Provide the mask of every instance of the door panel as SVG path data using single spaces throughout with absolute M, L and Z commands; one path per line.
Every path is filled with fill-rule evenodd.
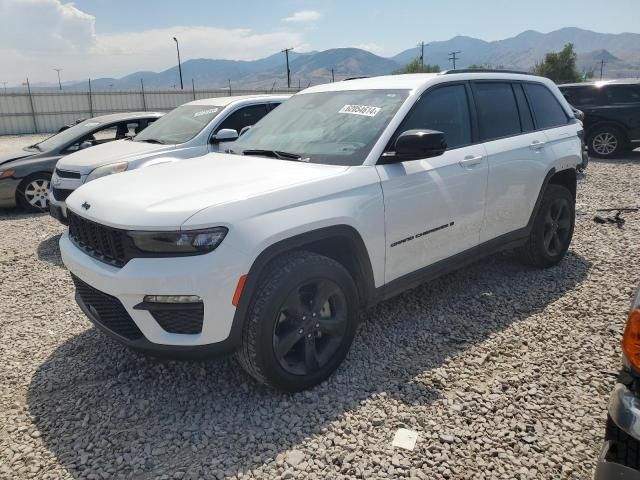
M 429 159 L 377 166 L 381 181 L 385 202 L 386 236 L 387 242 L 386 283 L 397 278 L 477 245 L 484 212 L 484 199 L 488 172 L 485 152 L 482 145 L 474 145 L 445 152 L 442 156 Z M 472 160 L 473 165 L 463 166 L 464 161 Z

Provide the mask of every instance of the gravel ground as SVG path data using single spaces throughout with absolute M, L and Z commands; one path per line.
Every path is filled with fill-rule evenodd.
M 157 362 L 128 351 L 93 329 L 73 301 L 72 283 L 61 262 L 57 246 L 62 227 L 46 215 L 0 212 L 0 335 L 0 478 L 134 478 L 138 479 L 241 478 L 582 479 L 591 478 L 603 434 L 607 399 L 619 361 L 619 342 L 632 290 L 639 282 L 640 215 L 629 215 L 624 230 L 591 221 L 595 208 L 638 204 L 639 151 L 624 160 L 590 163 L 588 177 L 580 182 L 577 227 L 571 251 L 559 266 L 543 271 L 523 267 L 508 254 L 498 255 L 370 309 L 345 364 L 326 382 L 309 392 L 289 396 L 255 384 L 230 358 L 197 363 Z M 414 451 L 394 449 L 390 444 L 398 427 L 419 432 Z

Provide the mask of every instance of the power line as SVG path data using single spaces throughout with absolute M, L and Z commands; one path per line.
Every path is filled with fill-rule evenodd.
M 280 52 L 285 53 L 286 60 L 287 78 L 287 85 L 289 89 L 291 87 L 290 78 L 289 57 L 289 51 L 293 50 L 294 47 L 289 48 L 285 48 Z
M 600 64 L 600 80 L 604 79 L 603 78 L 603 74 L 604 66 L 605 65 L 609 62 L 607 62 L 603 59 L 599 62 Z
M 462 53 L 461 51 L 455 51 L 453 52 L 449 52 L 449 60 L 452 61 L 453 66 L 453 70 L 457 69 L 456 68 L 456 60 L 458 60 L 457 54 L 458 55 Z
M 429 46 L 431 44 L 426 44 L 424 43 L 426 42 L 422 41 L 418 43 L 418 47 L 420 48 L 420 56 L 421 68 L 421 72 L 424 72 L 424 50 L 425 46 Z

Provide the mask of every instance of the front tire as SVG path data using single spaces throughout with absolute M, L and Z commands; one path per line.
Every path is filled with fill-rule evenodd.
M 286 391 L 300 391 L 318 384 L 334 372 L 346 356 L 356 332 L 359 308 L 358 293 L 354 282 L 348 271 L 339 263 L 332 259 L 308 251 L 297 251 L 279 257 L 266 267 L 266 273 L 256 289 L 248 309 L 242 337 L 242 345 L 236 356 L 241 366 L 258 381 Z
M 614 127 L 601 127 L 594 131 L 590 136 L 588 144 L 590 153 L 594 156 L 600 158 L 612 158 L 624 152 L 626 145 L 626 140 L 622 132 L 618 129 Z
M 546 188 L 530 234 L 526 244 L 517 250 L 518 255 L 524 263 L 540 268 L 547 268 L 555 265 L 563 259 L 569 247 L 573 234 L 575 222 L 575 200 L 569 190 L 563 186 L 549 183 Z
M 49 204 L 49 190 L 51 174 L 42 172 L 31 175 L 23 180 L 18 187 L 16 191 L 16 203 L 24 209 L 31 212 L 39 212 L 44 213 L 48 212 Z

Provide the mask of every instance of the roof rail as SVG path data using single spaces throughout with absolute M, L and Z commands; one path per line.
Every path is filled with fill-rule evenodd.
M 440 73 L 446 76 L 446 74 L 467 73 L 508 73 L 513 74 L 532 75 L 536 75 L 535 73 L 523 71 L 503 69 L 477 68 L 479 69 L 470 68 L 465 69 L 447 70 Z

